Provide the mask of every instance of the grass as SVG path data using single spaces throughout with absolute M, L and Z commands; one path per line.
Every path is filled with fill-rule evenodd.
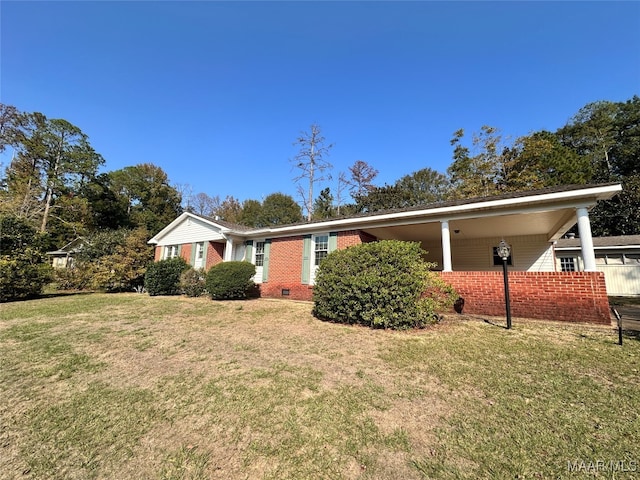
M 634 478 L 640 468 L 640 365 L 640 341 L 629 337 L 621 348 L 612 329 L 515 319 L 511 332 L 476 318 L 451 316 L 435 328 L 414 332 L 376 331 L 316 321 L 310 314 L 311 306 L 303 302 L 264 300 L 217 302 L 204 299 L 93 294 L 48 298 L 0 305 L 0 478 L 60 479 L 111 478 L 176 479 L 260 479 L 583 478 Z M 570 471 L 570 464 L 583 466 L 579 472 Z

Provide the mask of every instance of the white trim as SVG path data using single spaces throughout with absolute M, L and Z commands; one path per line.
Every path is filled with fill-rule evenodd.
M 584 271 L 587 272 L 597 271 L 593 243 L 589 218 L 587 208 L 581 207 L 576 209 L 577 215 L 577 221 L 580 238 L 580 243 L 584 265 Z
M 441 228 L 443 260 L 443 272 L 452 272 L 452 265 L 451 246 L 449 224 L 448 220 L 441 221 Z
M 232 261 L 233 259 L 233 241 L 231 238 L 227 238 L 223 255 L 223 261 L 225 262 Z
M 329 242 L 330 232 L 320 232 L 313 234 L 311 238 L 311 242 L 309 258 L 310 267 L 309 272 L 309 285 L 314 285 L 318 265 L 315 264 L 316 254 L 316 239 L 319 237 L 326 237 L 326 251 L 328 256 L 329 250 Z

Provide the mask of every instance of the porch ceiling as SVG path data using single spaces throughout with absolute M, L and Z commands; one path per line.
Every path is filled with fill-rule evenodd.
M 449 229 L 452 240 L 498 237 L 506 237 L 545 234 L 550 241 L 560 238 L 576 221 L 575 209 L 569 208 L 540 212 L 524 213 L 496 216 L 482 216 L 449 220 Z M 410 241 L 440 241 L 441 235 L 441 224 L 439 220 L 434 220 L 428 222 L 409 225 L 388 225 L 376 227 L 370 227 L 363 230 L 381 239 L 396 239 Z

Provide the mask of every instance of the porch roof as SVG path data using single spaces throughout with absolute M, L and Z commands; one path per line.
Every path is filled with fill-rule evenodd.
M 622 190 L 619 182 L 594 185 L 574 185 L 555 187 L 535 191 L 510 193 L 496 196 L 450 201 L 402 209 L 368 213 L 347 217 L 263 228 L 251 228 L 185 212 L 151 239 L 148 243 L 158 243 L 161 238 L 182 222 L 185 216 L 197 217 L 216 227 L 225 237 L 230 235 L 247 239 L 299 235 L 317 232 L 359 229 L 382 239 L 392 239 L 422 241 L 437 240 L 441 238 L 441 222 L 448 221 L 450 230 L 454 239 L 520 236 L 542 234 L 546 235 L 549 241 L 559 240 L 576 222 L 576 208 L 591 209 L 598 201 L 610 199 Z

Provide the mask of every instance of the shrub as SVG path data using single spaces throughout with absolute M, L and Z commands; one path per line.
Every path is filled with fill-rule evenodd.
M 56 270 L 56 279 L 59 289 L 73 289 L 82 290 L 86 289 L 101 290 L 109 292 L 132 291 L 141 289 L 144 282 L 147 267 L 153 260 L 153 247 L 147 244 L 148 232 L 143 228 L 132 230 L 122 229 L 97 232 L 85 238 L 75 256 L 72 268 Z
M 251 279 L 255 274 L 255 266 L 249 262 L 237 261 L 230 261 L 221 263 L 211 268 L 207 274 L 206 281 L 206 288 L 212 298 L 217 300 L 224 299 L 240 299 L 247 298 L 255 288 L 255 284 Z
M 423 261 L 424 252 L 418 243 L 391 240 L 363 244 L 333 252 L 319 265 L 314 288 L 314 314 L 319 318 L 342 323 L 367 325 L 371 327 L 399 329 L 423 327 L 437 320 L 437 311 L 452 304 L 456 297 L 454 290 L 440 278 L 438 274 L 429 270 L 435 265 Z
M 84 265 L 76 261 L 74 266 L 66 268 L 60 268 L 54 269 L 54 281 L 58 290 L 85 290 L 91 287 L 93 272 L 89 265 Z
M 205 282 L 206 274 L 202 269 L 196 269 L 190 268 L 182 273 L 180 280 L 180 289 L 182 293 L 190 297 L 198 297 L 204 294 L 206 290 Z
M 190 267 L 185 260 L 180 257 L 162 260 L 149 265 L 146 271 L 144 282 L 145 288 L 150 296 L 161 295 L 176 295 L 180 294 L 180 280 L 182 272 Z
M 50 281 L 52 272 L 51 266 L 47 264 L 42 250 L 43 236 L 39 234 L 25 220 L 11 216 L 0 216 L 0 302 L 28 298 L 40 294 L 44 286 Z

